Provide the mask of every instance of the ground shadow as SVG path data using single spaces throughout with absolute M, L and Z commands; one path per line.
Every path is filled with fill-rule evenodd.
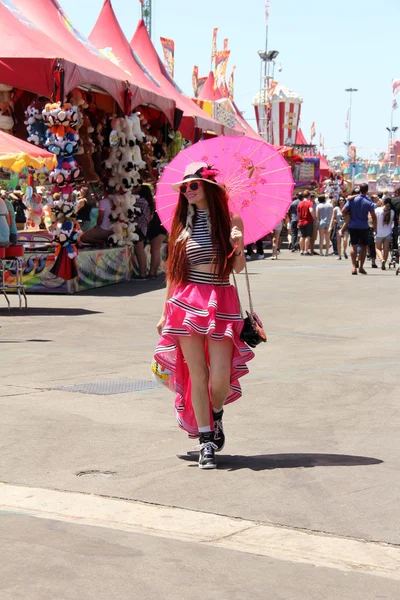
M 23 309 L 11 308 L 12 309 L 4 308 L 0 308 L 0 316 L 16 316 L 20 317 L 39 316 L 79 316 L 95 314 L 102 314 L 102 311 L 95 311 L 86 309 L 78 308 L 47 307 L 39 308 L 33 307 L 31 308 Z
M 290 453 L 286 454 L 275 454 L 248 456 L 240 455 L 229 455 L 221 454 L 217 455 L 218 468 L 233 471 L 243 469 L 258 471 L 278 469 L 305 468 L 316 467 L 349 466 L 363 466 L 379 464 L 383 462 L 382 460 L 370 457 L 335 454 L 323 454 Z M 194 453 L 190 455 L 177 455 L 180 459 L 191 462 L 197 462 L 198 458 Z
M 30 339 L 26 340 L 0 340 L 0 344 L 4 343 L 7 344 L 14 344 L 21 343 L 23 344 L 32 342 L 37 343 L 49 342 L 53 342 L 53 340 L 41 339 Z
M 79 293 L 79 296 L 114 297 L 133 297 L 153 291 L 165 289 L 166 285 L 164 276 L 161 276 L 155 280 L 137 280 L 133 279 L 129 281 L 124 282 L 113 285 L 87 290 Z

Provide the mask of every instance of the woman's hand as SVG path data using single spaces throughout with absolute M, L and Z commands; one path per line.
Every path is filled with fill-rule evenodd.
M 163 314 L 160 319 L 157 325 L 157 329 L 158 333 L 161 337 L 162 334 L 162 331 L 165 325 L 166 320 L 166 316 Z
M 243 236 L 242 232 L 241 232 L 237 226 L 233 226 L 231 230 L 230 238 L 230 242 L 232 246 L 233 247 L 238 246 Z

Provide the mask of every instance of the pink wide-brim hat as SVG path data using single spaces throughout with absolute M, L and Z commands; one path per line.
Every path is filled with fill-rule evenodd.
M 217 186 L 223 190 L 225 190 L 224 186 L 213 179 L 202 176 L 201 171 L 204 169 L 209 170 L 213 170 L 207 163 L 203 162 L 193 162 L 188 165 L 185 169 L 183 180 L 179 181 L 172 185 L 172 188 L 176 191 L 180 191 L 180 186 L 185 183 L 192 181 L 203 181 Z

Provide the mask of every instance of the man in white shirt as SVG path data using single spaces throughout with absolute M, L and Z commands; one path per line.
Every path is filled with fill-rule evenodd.
M 109 220 L 112 207 L 111 200 L 108 195 L 108 191 L 105 189 L 103 198 L 99 201 L 97 222 L 95 227 L 82 234 L 79 242 L 90 245 L 100 245 L 104 246 L 108 239 L 113 233 L 110 229 L 110 224 Z

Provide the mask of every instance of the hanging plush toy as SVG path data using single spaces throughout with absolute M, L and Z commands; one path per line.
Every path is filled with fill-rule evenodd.
M 43 214 L 42 198 L 39 194 L 33 193 L 32 196 L 28 197 L 25 196 L 25 203 L 26 209 L 25 213 L 26 217 L 26 224 L 25 226 L 27 230 L 39 230 Z
M 78 271 L 76 263 L 76 258 L 78 253 L 76 243 L 80 233 L 80 228 L 78 224 L 74 219 L 76 206 L 73 200 L 60 203 L 54 207 L 55 216 L 58 222 L 57 230 L 54 239 L 54 243 L 56 246 L 56 260 L 53 266 L 50 270 L 51 273 L 65 280 L 71 280 L 78 276 Z
M 139 239 L 135 232 L 138 215 L 135 205 L 137 196 L 131 191 L 141 183 L 140 169 L 144 168 L 146 164 L 142 159 L 140 151 L 139 141 L 145 138 L 140 128 L 140 117 L 136 114 L 129 117 L 113 118 L 111 124 L 111 132 L 109 137 L 110 149 L 108 158 L 104 164 L 109 177 L 108 184 L 115 190 L 111 198 L 113 202 L 113 209 L 111 213 L 111 229 L 113 233 L 110 240 L 115 244 L 121 246 L 129 246 Z
M 26 119 L 23 123 L 27 126 L 28 136 L 27 141 L 35 144 L 36 145 L 43 145 L 46 140 L 46 128 L 44 123 L 42 111 L 44 107 L 43 102 L 36 100 L 26 108 L 25 115 Z
M 77 161 L 81 167 L 85 181 L 90 182 L 95 182 L 99 180 L 99 178 L 95 171 L 92 156 L 95 147 L 91 137 L 94 130 L 88 115 L 84 114 L 82 120 L 82 124 L 79 130 L 80 142 L 80 146 L 77 157 Z

